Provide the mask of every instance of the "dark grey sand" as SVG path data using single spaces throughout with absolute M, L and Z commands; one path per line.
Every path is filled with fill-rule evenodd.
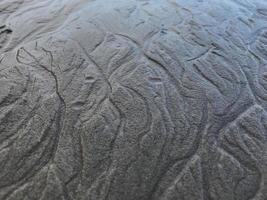
M 0 196 L 0 200 L 267 200 L 267 1 L 260 0 L 81 0 L 0 0 Z

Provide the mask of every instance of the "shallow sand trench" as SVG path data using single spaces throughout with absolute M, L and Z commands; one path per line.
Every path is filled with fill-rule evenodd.
M 267 2 L 259 0 L 80 0 L 0 0 L 0 200 L 267 200 Z

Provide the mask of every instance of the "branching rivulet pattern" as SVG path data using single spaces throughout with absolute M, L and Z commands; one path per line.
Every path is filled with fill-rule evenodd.
M 260 0 L 198 0 L 132 0 L 128 1 L 84 0 L 1 0 L 0 5 L 0 200 L 36 199 L 45 200 L 183 200 L 265 200 L 267 196 L 267 63 L 267 3 Z

